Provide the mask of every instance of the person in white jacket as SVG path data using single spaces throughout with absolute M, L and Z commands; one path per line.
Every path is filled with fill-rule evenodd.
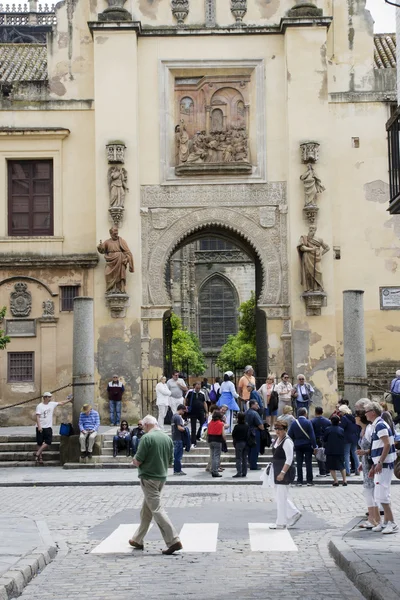
M 166 377 L 162 376 L 156 386 L 156 402 L 158 409 L 158 425 L 160 429 L 164 429 L 164 420 L 168 410 L 169 403 L 169 397 L 171 396 L 171 392 L 166 383 Z

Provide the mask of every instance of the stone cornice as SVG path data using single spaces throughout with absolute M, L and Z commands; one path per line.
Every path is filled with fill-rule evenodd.
M 77 99 L 53 100 L 31 100 L 24 98 L 19 99 L 14 97 L 11 101 L 9 98 L 0 98 L 0 107 L 1 111 L 45 111 L 56 110 L 60 111 L 65 110 L 92 110 L 94 106 L 94 100 L 90 99 L 76 100 Z M 24 82 L 18 82 L 19 85 Z
M 324 27 L 329 28 L 333 20 L 333 17 L 313 16 L 306 16 L 302 17 L 286 17 L 282 18 L 279 27 L 280 33 L 284 33 L 288 27 L 311 27 L 320 26 Z
M 94 31 L 136 31 L 140 35 L 142 31 L 142 26 L 140 21 L 89 21 L 88 26 L 93 35 Z
M 70 135 L 70 130 L 65 128 L 49 127 L 0 127 L 0 137 L 10 136 L 27 137 L 33 138 L 36 137 L 43 137 L 57 139 L 63 139 Z
M 356 91 L 338 92 L 334 92 L 329 94 L 331 103 L 347 103 L 370 102 L 391 102 L 396 101 L 396 91 L 394 90 L 392 91 Z
M 14 269 L 29 268 L 95 268 L 99 259 L 97 254 L 82 254 L 60 255 L 21 254 L 8 254 L 0 254 L 0 268 Z

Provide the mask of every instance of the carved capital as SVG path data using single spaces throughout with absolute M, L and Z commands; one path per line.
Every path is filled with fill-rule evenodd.
M 124 318 L 126 315 L 126 309 L 129 305 L 129 295 L 124 293 L 111 293 L 105 295 L 106 302 L 110 310 L 111 316 L 114 318 Z
M 117 228 L 120 228 L 122 224 L 124 213 L 124 207 L 112 207 L 108 209 L 112 220 L 114 224 Z
M 106 146 L 106 150 L 108 163 L 118 163 L 123 164 L 125 161 L 125 155 L 124 157 L 126 147 L 124 143 L 120 141 L 110 141 Z
M 306 141 L 308 142 L 301 143 L 300 146 L 302 162 L 305 163 L 316 163 L 319 158 L 319 153 L 320 143 L 313 141 Z

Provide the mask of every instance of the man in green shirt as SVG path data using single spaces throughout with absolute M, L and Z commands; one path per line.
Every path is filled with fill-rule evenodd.
M 168 469 L 173 460 L 173 442 L 167 434 L 158 429 L 157 421 L 152 415 L 147 415 L 142 420 L 143 428 L 146 434 L 142 437 L 138 450 L 133 459 L 133 464 L 138 467 L 140 480 L 144 498 L 140 515 L 141 523 L 128 543 L 134 548 L 140 550 L 144 548 L 143 541 L 149 529 L 152 519 L 157 523 L 167 547 L 162 553 L 166 555 L 171 555 L 175 552 L 182 549 L 182 545 L 175 529 L 164 509 L 161 505 L 161 493 L 167 477 Z

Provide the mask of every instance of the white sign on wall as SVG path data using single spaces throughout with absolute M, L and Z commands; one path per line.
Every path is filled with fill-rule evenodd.
M 380 287 L 380 306 L 381 310 L 400 310 L 400 287 L 395 287 L 392 286 L 388 287 Z

